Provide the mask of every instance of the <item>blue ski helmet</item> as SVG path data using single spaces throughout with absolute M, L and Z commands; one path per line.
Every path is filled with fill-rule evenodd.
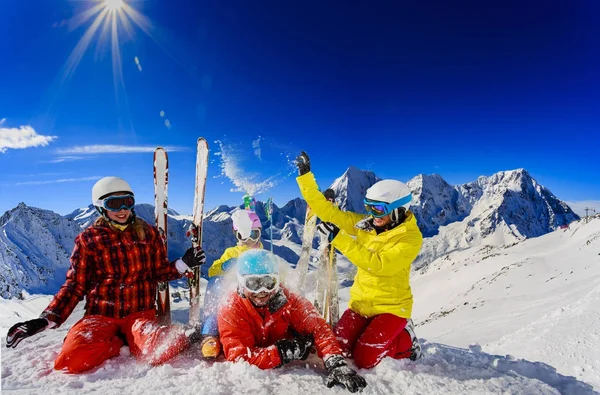
M 266 250 L 260 249 L 251 249 L 242 253 L 237 260 L 237 273 L 242 276 L 247 275 L 278 274 L 279 272 L 278 264 L 276 256 L 272 253 Z

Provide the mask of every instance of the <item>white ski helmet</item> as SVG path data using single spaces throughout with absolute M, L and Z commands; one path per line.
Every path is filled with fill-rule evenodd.
M 250 236 L 253 229 L 261 229 L 262 227 L 261 222 L 258 216 L 254 211 L 247 210 L 237 210 L 232 214 L 233 228 L 235 232 L 239 233 L 242 239 L 246 239 Z
M 110 177 L 105 177 L 96 182 L 92 189 L 92 201 L 95 206 L 97 206 L 97 202 L 102 199 L 106 196 L 113 193 L 118 192 L 124 192 L 129 194 L 134 195 L 132 189 L 128 183 L 121 178 L 112 176 Z
M 365 201 L 381 202 L 389 204 L 394 208 L 390 214 L 392 221 L 395 222 L 399 220 L 399 208 L 403 208 L 405 211 L 409 209 L 412 199 L 412 193 L 409 187 L 405 183 L 395 180 L 381 180 L 370 187 L 367 191 Z

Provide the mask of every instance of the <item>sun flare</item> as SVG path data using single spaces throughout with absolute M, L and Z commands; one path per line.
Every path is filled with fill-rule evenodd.
M 126 0 L 84 0 L 90 5 L 69 20 L 69 27 L 73 30 L 83 25 L 90 24 L 64 64 L 59 82 L 61 86 L 72 76 L 87 50 L 94 41 L 97 43 L 97 54 L 101 52 L 104 43 L 108 43 L 112 60 L 113 72 L 113 80 L 116 91 L 118 87 L 124 88 L 121 54 L 121 40 L 134 38 L 134 25 L 150 37 L 153 26 L 149 19 L 130 5 Z
M 103 3 L 105 8 L 110 11 L 118 11 L 122 9 L 124 5 L 124 0 L 104 0 Z

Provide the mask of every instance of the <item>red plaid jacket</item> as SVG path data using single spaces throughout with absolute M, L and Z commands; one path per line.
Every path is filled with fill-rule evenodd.
M 155 302 L 157 282 L 173 280 L 182 277 L 173 264 L 167 262 L 165 246 L 157 229 L 140 219 L 136 219 L 136 223 L 121 231 L 111 228 L 105 221 L 98 221 L 76 237 L 74 249 L 71 258 L 71 266 L 67 273 L 65 282 L 41 316 L 62 325 L 79 302 L 86 296 L 85 315 L 101 315 L 109 317 L 120 318 L 136 312 L 155 309 Z

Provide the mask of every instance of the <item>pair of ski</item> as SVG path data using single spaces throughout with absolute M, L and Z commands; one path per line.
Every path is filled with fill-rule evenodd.
M 202 246 L 202 228 L 205 190 L 208 162 L 208 144 L 204 138 L 198 138 L 197 143 L 196 176 L 193 212 L 193 218 L 188 235 L 191 239 L 193 248 Z M 154 153 L 154 180 L 155 202 L 155 214 L 156 224 L 167 247 L 168 236 L 167 216 L 168 206 L 168 158 L 166 150 L 159 146 Z M 195 267 L 188 277 L 190 296 L 189 323 L 195 325 L 200 325 L 200 267 Z M 170 295 L 168 282 L 159 282 L 157 290 L 158 319 L 163 323 L 170 323 Z
M 328 240 L 322 237 L 319 250 L 320 254 L 317 272 L 317 285 L 315 295 L 314 304 L 317 310 L 332 327 L 338 322 L 339 318 L 338 281 L 335 250 Z M 317 226 L 317 217 L 308 206 L 307 208 L 302 241 L 301 254 L 296 269 L 299 278 L 298 289 L 301 294 L 305 293 L 306 280 L 312 249 L 312 244 L 315 234 Z

